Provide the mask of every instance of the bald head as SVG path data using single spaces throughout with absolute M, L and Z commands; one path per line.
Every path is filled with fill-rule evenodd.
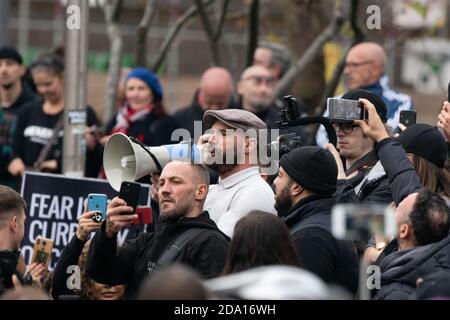
M 272 75 L 269 69 L 263 66 L 255 65 L 245 69 L 237 86 L 237 90 L 242 99 L 242 106 L 244 110 L 254 113 L 260 112 L 270 107 L 273 100 L 272 97 L 273 89 L 276 80 Z
M 383 48 L 379 45 L 373 42 L 363 42 L 351 48 L 346 58 L 346 66 L 344 70 L 344 73 L 347 89 L 352 90 L 370 85 L 376 82 L 383 74 L 386 62 L 386 56 Z
M 255 76 L 271 76 L 269 69 L 261 65 L 254 65 L 245 69 L 241 76 L 241 80 L 249 78 Z
M 233 92 L 233 81 L 230 73 L 225 68 L 219 67 L 211 67 L 204 72 L 201 78 L 199 88 L 199 100 L 201 107 L 205 110 L 218 110 L 225 109 L 228 105 Z
M 409 216 L 413 209 L 418 195 L 418 193 L 413 193 L 408 196 L 402 201 L 400 203 L 398 207 L 397 208 L 396 214 L 397 218 L 397 224 L 404 223 L 409 220 Z

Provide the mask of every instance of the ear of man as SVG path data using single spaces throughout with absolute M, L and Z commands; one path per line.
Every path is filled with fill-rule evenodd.
M 208 191 L 208 186 L 205 184 L 198 184 L 195 191 L 195 199 L 199 201 L 204 201 L 206 198 Z
M 18 224 L 18 219 L 17 215 L 13 215 L 11 219 L 10 220 L 9 224 L 11 231 L 15 233 L 17 232 Z
M 300 195 L 305 189 L 300 185 L 298 183 L 294 182 L 294 184 L 293 182 L 290 189 L 291 191 L 291 195 L 295 197 Z
M 403 224 L 402 224 L 400 228 L 399 237 L 402 239 L 406 239 L 410 237 L 412 232 L 411 226 L 409 224 L 405 223 Z

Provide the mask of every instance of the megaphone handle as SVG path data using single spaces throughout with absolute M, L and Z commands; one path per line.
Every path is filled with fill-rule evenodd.
M 158 172 L 162 172 L 162 167 L 160 163 L 154 154 L 147 148 L 146 149 L 146 145 L 141 142 L 137 139 L 133 137 L 129 137 L 131 141 L 137 144 L 143 148 L 150 156 L 154 162 L 158 170 Z

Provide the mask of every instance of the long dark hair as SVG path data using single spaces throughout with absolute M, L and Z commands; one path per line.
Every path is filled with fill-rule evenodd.
M 278 217 L 274 215 L 260 211 L 253 211 L 243 218 L 236 224 L 233 237 L 229 249 L 226 263 L 222 273 L 224 275 L 233 273 L 260 266 L 280 264 L 285 265 L 300 266 L 296 251 L 288 229 L 284 222 Z
M 450 174 L 449 170 L 450 164 L 449 160 L 446 161 L 444 167 L 442 168 L 437 167 L 436 165 L 422 157 L 413 154 L 413 165 L 416 171 L 420 181 L 423 186 L 429 189 L 433 192 L 439 193 L 444 196 L 448 198 L 450 197 L 450 183 L 449 185 Z

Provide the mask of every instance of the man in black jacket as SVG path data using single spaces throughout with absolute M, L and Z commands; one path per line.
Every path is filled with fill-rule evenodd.
M 331 233 L 331 210 L 335 202 L 332 195 L 336 188 L 337 172 L 336 164 L 331 153 L 318 147 L 302 147 L 292 151 L 281 158 L 279 174 L 274 182 L 276 191 L 276 208 L 279 216 L 283 218 L 289 228 L 297 249 L 300 262 L 303 267 L 313 272 L 329 283 L 335 283 L 344 287 L 352 293 L 356 293 L 358 278 L 358 259 L 356 251 L 350 242 L 336 240 Z
M 21 242 L 24 236 L 26 218 L 25 213 L 26 203 L 20 195 L 9 187 L 0 185 L 0 295 L 4 292 L 5 289 L 9 289 L 13 287 L 12 278 L 13 274 L 18 275 L 17 266 L 20 253 L 19 251 Z
M 106 222 L 92 240 L 87 263 L 87 274 L 97 282 L 113 285 L 121 283 L 127 283 L 126 297 L 133 297 L 142 281 L 148 274 L 175 261 L 186 264 L 196 270 L 205 278 L 217 277 L 222 271 L 226 258 L 228 246 L 228 238 L 218 230 L 217 226 L 209 217 L 209 213 L 203 210 L 203 205 L 208 191 L 209 178 L 207 170 L 201 166 L 185 162 L 173 161 L 164 167 L 160 177 L 158 194 L 160 209 L 160 220 L 155 233 L 144 233 L 117 250 L 117 233 L 125 227 L 130 225 L 136 216 L 123 200 L 119 198 L 113 199 L 108 207 Z M 175 255 L 168 260 L 166 255 L 169 251 Z M 184 243 L 176 242 L 184 236 Z M 174 252 L 175 243 L 179 249 Z M 187 231 L 192 232 L 189 237 Z
M 18 51 L 11 47 L 0 47 L 0 132 L 3 132 L 0 136 L 0 184 L 6 185 L 18 189 L 17 179 L 10 174 L 7 169 L 12 152 L 12 148 L 16 125 L 18 115 L 29 104 L 34 101 L 39 100 L 38 96 L 21 80 L 26 71 L 25 67 L 22 63 L 22 58 Z
M 424 189 L 405 198 L 396 210 L 397 230 L 396 242 L 391 242 L 385 250 L 395 251 L 385 256 L 380 262 L 381 274 L 381 289 L 375 294 L 375 299 L 409 299 L 415 291 L 417 279 L 440 270 L 446 271 L 450 269 L 450 259 L 448 253 L 450 246 L 449 230 L 450 226 L 450 209 L 442 197 L 428 190 Z M 394 243 L 398 248 L 392 248 Z

